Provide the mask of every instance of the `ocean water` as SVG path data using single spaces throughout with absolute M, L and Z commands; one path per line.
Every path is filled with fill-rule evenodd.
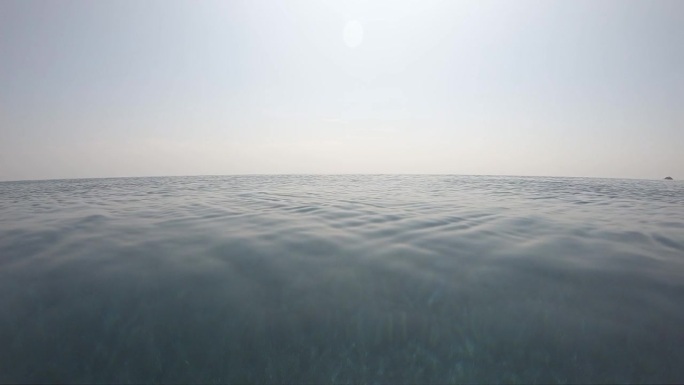
M 684 382 L 684 184 L 679 181 L 465 176 L 212 176 L 0 182 L 0 382 L 141 383 L 595 383 Z

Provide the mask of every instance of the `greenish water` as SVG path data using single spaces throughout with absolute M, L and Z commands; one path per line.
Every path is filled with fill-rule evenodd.
M 141 383 L 491 383 L 684 382 L 684 186 L 682 182 L 565 178 L 446 176 L 229 176 L 0 182 L 0 382 Z

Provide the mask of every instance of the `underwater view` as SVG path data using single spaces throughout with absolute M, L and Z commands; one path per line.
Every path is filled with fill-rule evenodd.
M 0 182 L 0 383 L 590 383 L 672 383 L 684 381 L 684 186 L 680 181 L 571 178 L 394 175 L 269 176 L 265 175 L 96 179 Z

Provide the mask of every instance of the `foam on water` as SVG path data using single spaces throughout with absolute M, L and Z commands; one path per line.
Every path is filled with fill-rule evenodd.
M 470 382 L 682 382 L 684 376 L 684 184 L 678 182 L 567 178 L 445 176 L 231 176 L 0 182 L 0 382 L 221 382 L 400 382 L 421 383 Z

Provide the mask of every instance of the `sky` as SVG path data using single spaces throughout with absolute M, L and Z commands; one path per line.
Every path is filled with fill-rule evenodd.
M 321 0 L 291 1 L 263 0 L 235 1 L 64 1 L 0 0 L 0 180 L 179 175 L 272 174 L 445 174 L 560 176 L 660 179 L 669 176 L 684 180 L 684 1 L 550 1 Z

